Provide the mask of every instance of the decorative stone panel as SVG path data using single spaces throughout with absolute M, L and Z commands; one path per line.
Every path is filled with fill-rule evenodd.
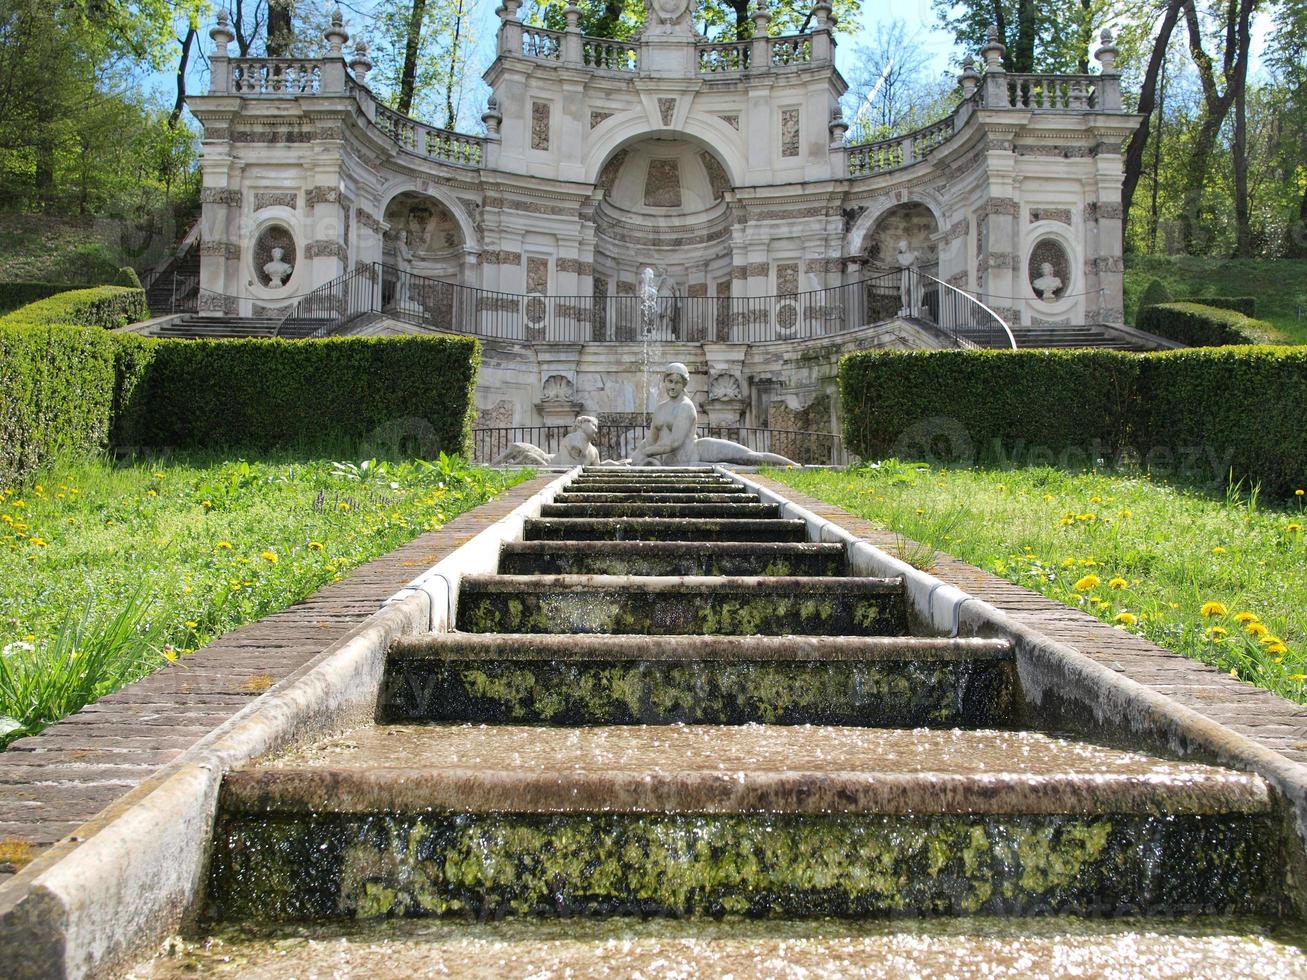
M 295 127 L 254 127 L 254 128 L 234 130 L 231 134 L 231 142 L 239 144 L 253 144 L 286 145 L 313 143 L 314 133 L 307 129 Z
M 201 189 L 201 204 L 215 204 L 238 207 L 242 204 L 242 193 L 240 189 L 206 187 Z
M 714 198 L 721 198 L 727 190 L 732 188 L 728 177 L 717 158 L 711 153 L 707 151 L 701 151 L 699 155 L 707 173 Z
M 623 296 L 621 295 L 632 296 L 637 294 L 636 286 L 634 282 L 624 281 L 619 281 L 616 285 L 616 295 Z
M 298 207 L 298 194 L 294 192 L 255 192 L 253 196 L 253 207 L 256 212 L 270 207 L 283 207 L 294 209 Z
M 964 271 L 955 274 L 947 278 L 946 283 L 960 289 L 965 289 L 969 281 L 969 274 Z
M 611 190 L 621 168 L 628 154 L 628 150 L 622 149 L 615 153 L 603 167 L 596 181 L 596 186 L 600 189 L 606 191 Z
M 649 161 L 645 184 L 643 201 L 645 206 L 678 208 L 682 207 L 681 180 L 678 161 L 674 159 L 654 159 Z
M 806 259 L 804 263 L 804 274 L 841 274 L 844 269 L 844 260 L 839 257 L 828 257 L 826 258 Z
M 1018 259 L 1014 254 L 1005 252 L 990 252 L 981 256 L 978 265 L 980 271 L 986 271 L 990 269 L 998 269 L 1008 270 L 1018 268 Z
M 216 256 L 228 259 L 239 259 L 242 250 L 238 243 L 205 240 L 200 242 L 199 251 L 200 256 Z
M 986 213 L 992 215 L 1004 215 L 1014 217 L 1019 216 L 1019 207 L 1017 201 L 1010 198 L 992 197 L 987 200 L 985 207 Z
M 548 151 L 550 147 L 550 122 L 551 108 L 549 102 L 533 101 L 531 105 L 531 126 L 530 147 L 534 150 Z
M 718 117 L 732 128 L 738 131 L 739 129 L 739 116 L 736 114 L 725 114 Z
M 687 287 L 687 297 L 707 297 L 707 284 L 702 282 L 689 283 Z
M 240 302 L 236 296 L 229 296 L 208 291 L 201 291 L 198 300 L 198 311 L 203 312 L 216 312 L 235 315 L 238 311 Z
M 1097 221 L 1101 219 L 1114 220 L 1123 220 L 1123 208 L 1120 203 L 1112 202 L 1088 202 L 1084 207 L 1084 216 L 1086 221 Z
M 593 273 L 593 267 L 592 263 L 573 258 L 558 258 L 555 263 L 557 271 L 561 273 L 572 273 L 583 276 L 591 276 Z
M 512 298 L 480 295 L 477 301 L 477 312 L 498 312 L 516 314 L 521 312 L 518 301 Z
M 767 262 L 751 262 L 746 267 L 746 278 L 766 278 L 770 270 Z
M 294 304 L 274 305 L 267 305 L 256 302 L 252 304 L 251 311 L 252 315 L 256 317 L 283 317 L 290 313 L 294 308 Z
M 481 263 L 487 265 L 521 266 L 522 256 L 520 252 L 503 250 L 486 250 L 481 253 Z
M 535 293 L 543 295 L 548 293 L 549 267 L 549 259 L 530 255 L 527 259 L 526 286 L 526 292 L 530 294 Z
M 1071 272 L 1070 259 L 1063 245 L 1056 238 L 1043 238 L 1036 243 L 1031 251 L 1027 266 L 1027 273 L 1031 288 L 1036 294 L 1047 301 L 1061 299 L 1066 293 L 1070 284 Z
M 372 262 L 365 261 L 360 259 L 354 263 L 354 271 L 370 281 L 375 283 L 377 275 L 377 266 Z
M 1020 309 L 1006 307 L 996 306 L 991 308 L 994 312 L 1010 326 L 1017 326 L 1022 324 L 1022 314 Z
M 490 408 L 477 409 L 473 424 L 474 428 L 504 428 L 512 426 L 514 419 L 515 407 L 513 401 L 506 399 L 500 399 Z
M 1092 261 L 1092 271 L 1099 274 L 1106 273 L 1124 273 L 1124 261 L 1122 256 L 1097 256 Z
M 657 102 L 660 118 L 663 126 L 667 127 L 671 126 L 675 112 L 677 99 L 673 98 L 665 98 L 659 97 Z
M 309 189 L 305 198 L 307 206 L 331 203 L 340 203 L 341 197 L 341 191 L 337 186 L 319 185 Z
M 589 124 L 591 129 L 595 128 L 601 123 L 612 116 L 615 113 L 603 111 L 591 111 Z
M 385 230 L 384 223 L 373 215 L 361 207 L 355 208 L 355 216 L 360 226 L 368 229 L 379 235 L 384 234 Z
M 944 236 L 944 242 L 949 243 L 966 237 L 969 230 L 969 221 L 965 216 L 957 221 L 953 222 L 946 230 Z
M 315 141 L 339 141 L 344 139 L 344 130 L 342 126 L 338 125 L 323 125 L 315 128 L 313 136 Z
M 796 157 L 800 155 L 800 111 L 794 108 L 780 110 L 781 157 Z
M 1029 222 L 1033 224 L 1040 221 L 1053 221 L 1062 223 L 1069 226 L 1072 222 L 1072 214 L 1070 208 L 1032 208 L 1029 212 Z
M 571 402 L 574 398 L 574 385 L 566 376 L 559 374 L 553 374 L 546 378 L 542 384 L 541 391 L 541 400 L 545 402 Z
M 708 388 L 708 398 L 712 401 L 727 401 L 740 400 L 743 396 L 741 383 L 735 375 L 722 371 L 711 378 Z
M 785 295 L 790 295 L 798 292 L 798 283 L 799 267 L 797 263 L 781 263 L 776 265 L 776 289 L 778 294 Z
M 335 257 L 343 260 L 347 260 L 347 249 L 343 243 L 333 240 L 316 240 L 308 243 L 305 250 L 306 258 L 329 257 Z
M 735 280 L 746 280 L 748 277 L 748 266 L 740 265 L 732 266 L 731 273 L 731 278 Z

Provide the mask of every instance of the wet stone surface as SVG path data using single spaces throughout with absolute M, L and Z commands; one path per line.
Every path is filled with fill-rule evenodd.
M 846 574 L 847 569 L 843 545 L 836 544 L 699 542 L 688 548 L 682 543 L 667 541 L 600 541 L 570 542 L 538 541 L 507 544 L 501 555 L 499 571 L 506 574 L 679 575 L 714 576 L 739 575 L 792 576 L 833 576 Z
M 1049 917 L 1022 921 L 988 918 L 952 920 L 850 922 L 846 920 L 752 921 L 517 919 L 483 923 L 440 920 L 391 920 L 273 928 L 225 927 L 200 940 L 175 940 L 160 956 L 129 975 L 146 980 L 171 980 L 199 975 L 239 976 L 257 980 L 318 976 L 486 977 L 675 978 L 734 975 L 819 980 L 860 975 L 902 978 L 1018 978 L 1041 977 L 1154 978 L 1240 977 L 1275 980 L 1303 977 L 1306 940 L 1300 932 L 1266 920 L 1221 918 L 1089 920 Z

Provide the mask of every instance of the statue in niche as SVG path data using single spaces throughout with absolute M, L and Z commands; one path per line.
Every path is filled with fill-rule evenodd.
M 682 363 L 672 362 L 663 371 L 664 401 L 658 404 L 653 414 L 649 434 L 637 447 L 629 462 L 635 466 L 686 466 L 704 463 L 733 463 L 741 465 L 763 465 L 798 466 L 793 461 L 777 454 L 756 452 L 741 444 L 729 440 L 713 438 L 696 438 L 698 414 L 694 402 L 684 393 L 689 383 L 688 369 Z
M 916 269 L 918 254 L 911 250 L 907 240 L 899 240 L 896 259 L 900 271 L 900 295 L 901 307 L 898 315 L 908 317 L 915 316 L 920 306 L 920 279 Z
M 592 416 L 582 415 L 575 419 L 572 432 L 562 440 L 559 451 L 551 455 L 530 443 L 515 443 L 495 460 L 493 466 L 532 466 L 571 467 L 579 465 L 599 465 L 600 455 L 595 444 L 598 436 L 598 419 Z
M 1051 302 L 1058 298 L 1058 294 L 1063 287 L 1063 280 L 1055 274 L 1053 263 L 1045 261 L 1039 265 L 1040 276 L 1032 282 L 1032 286 L 1040 299 L 1046 302 Z
M 273 246 L 270 251 L 271 260 L 263 266 L 263 271 L 268 277 L 268 288 L 282 288 L 293 271 L 294 266 L 284 261 L 285 251 L 282 246 Z

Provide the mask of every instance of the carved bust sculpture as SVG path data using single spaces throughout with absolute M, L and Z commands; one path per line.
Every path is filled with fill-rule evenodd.
M 267 275 L 269 280 L 268 284 L 269 288 L 281 288 L 287 279 L 293 271 L 293 266 L 284 261 L 285 250 L 279 246 L 275 246 L 270 249 L 271 260 L 263 266 L 263 272 Z
M 1053 265 L 1049 262 L 1042 262 L 1039 268 L 1040 276 L 1032 282 L 1032 287 L 1042 300 L 1051 301 L 1057 298 L 1057 294 L 1063 287 L 1063 280 L 1055 274 Z

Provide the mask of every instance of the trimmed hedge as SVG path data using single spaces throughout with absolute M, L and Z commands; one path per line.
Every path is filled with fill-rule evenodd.
M 93 454 L 103 448 L 108 436 L 115 384 L 115 354 L 112 334 L 65 324 L 4 325 L 0 321 L 0 486 L 22 481 L 60 456 Z
M 1037 445 L 1055 455 L 1096 445 L 1100 453 L 1112 454 L 1122 445 L 1125 435 L 1123 420 L 1128 417 L 1138 384 L 1139 358 L 1112 350 L 1025 350 L 1012 352 L 948 350 L 944 351 L 867 351 L 846 356 L 841 362 L 839 375 L 846 443 L 853 452 L 868 459 L 905 454 L 920 446 L 928 458 L 941 460 L 982 458 Z
M 71 286 L 67 284 L 39 281 L 12 281 L 10 282 L 0 282 L 0 315 L 6 314 L 26 305 L 70 289 L 89 288 L 81 286 Z
M 0 318 L 0 326 L 44 326 L 57 323 L 111 329 L 149 318 L 144 291 L 139 288 L 115 286 L 98 286 L 89 288 L 65 291 L 22 307 Z
M 1196 302 L 1159 304 L 1140 311 L 1136 318 L 1136 326 L 1141 330 L 1194 347 L 1207 347 L 1264 343 L 1275 337 L 1275 330 L 1268 324 L 1253 319 L 1235 310 L 1219 308 Z
M 839 366 L 843 424 L 848 450 L 868 460 L 891 456 L 967 464 L 983 460 L 1080 465 L 1127 449 L 1154 471 L 1202 474 L 1222 485 L 1229 475 L 1279 497 L 1307 484 L 1307 347 L 1240 346 L 1140 354 L 1093 350 L 1059 351 L 866 351 L 846 355 Z
M 1281 497 L 1307 485 L 1307 347 L 1244 346 L 1210 350 L 1176 350 L 1147 356 L 1141 378 L 1140 409 L 1135 422 L 1135 444 L 1142 458 L 1159 466 L 1175 464 L 1164 457 L 1202 452 L 1202 462 L 1223 480 L 1229 472 L 1249 486 L 1260 484 L 1263 492 Z
M 1168 289 L 1159 279 L 1153 278 L 1148 284 L 1139 300 L 1136 312 L 1136 321 L 1139 313 L 1150 307 L 1171 302 L 1172 298 Z
M 123 266 L 118 271 L 111 284 L 121 286 L 140 289 L 142 285 L 140 278 L 135 269 L 130 266 Z
M 1233 310 L 1251 318 L 1256 318 L 1256 296 L 1197 296 L 1180 299 L 1178 302 L 1197 304 L 1220 309 Z
M 425 455 L 469 453 L 480 346 L 474 338 L 450 336 L 384 338 L 337 338 L 322 340 L 148 340 L 120 337 L 114 442 L 121 446 L 188 449 L 234 448 L 255 450 L 361 441 L 367 446 L 405 443 Z

